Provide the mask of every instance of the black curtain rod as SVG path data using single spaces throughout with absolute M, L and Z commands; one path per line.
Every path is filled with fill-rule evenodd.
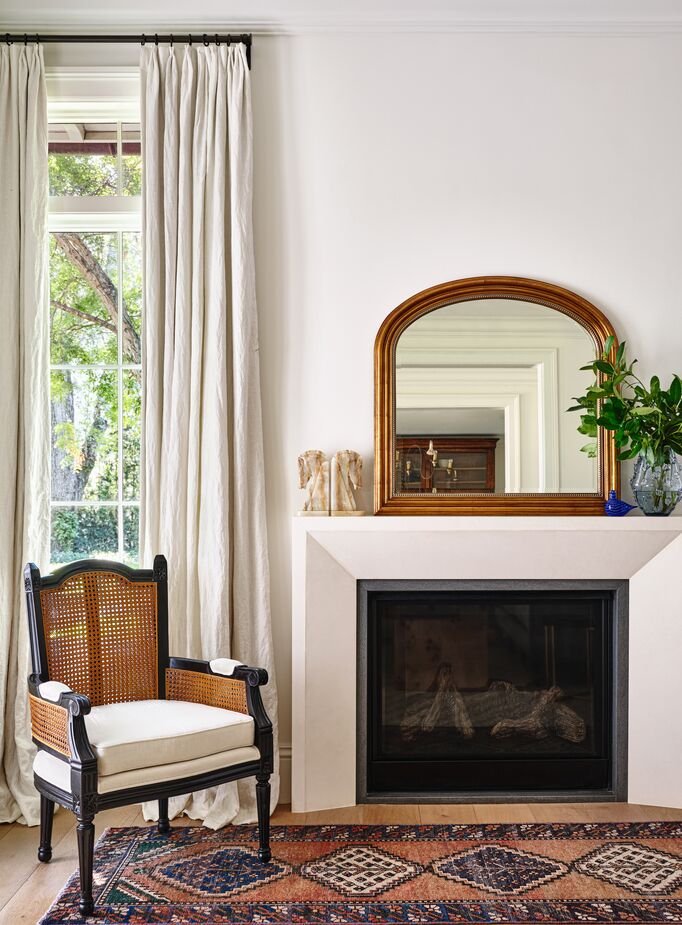
M 44 44 L 52 43 L 99 44 L 140 44 L 153 43 L 157 45 L 161 43 L 172 45 L 176 42 L 191 44 L 202 44 L 207 46 L 213 43 L 218 44 L 244 44 L 246 48 L 247 64 L 251 67 L 251 56 L 252 34 L 222 34 L 218 33 L 186 34 L 165 34 L 107 35 L 103 34 L 89 35 L 72 34 L 68 35 L 27 33 L 21 34 L 5 33 L 4 39 L 7 44 L 35 42 Z

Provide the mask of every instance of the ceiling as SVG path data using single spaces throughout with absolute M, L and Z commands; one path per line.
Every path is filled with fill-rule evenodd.
M 151 30 L 226 29 L 271 33 L 290 33 L 314 31 L 529 31 L 590 32 L 612 34 L 682 31 L 682 3 L 678 0 L 197 0 L 189 5 L 185 0 L 60 0 L 0 0 L 0 33 L 8 30 L 49 32 L 115 30 L 122 32 Z

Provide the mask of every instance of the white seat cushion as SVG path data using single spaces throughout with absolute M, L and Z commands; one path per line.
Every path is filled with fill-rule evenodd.
M 182 779 L 248 762 L 257 762 L 260 758 L 259 750 L 254 746 L 242 748 L 236 748 L 229 751 L 190 760 L 122 772 L 98 778 L 98 790 L 100 794 L 170 781 Z M 43 750 L 39 750 L 33 762 L 33 770 L 37 777 L 68 793 L 71 793 L 70 768 L 68 763 Z
M 251 716 L 215 707 L 179 701 L 147 700 L 94 706 L 84 719 L 89 739 L 98 759 L 98 775 L 102 777 L 127 771 L 186 761 L 254 745 L 254 723 Z

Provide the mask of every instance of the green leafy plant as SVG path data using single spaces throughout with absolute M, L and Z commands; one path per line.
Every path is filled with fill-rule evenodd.
M 682 382 L 679 375 L 674 375 L 668 390 L 662 389 L 659 376 L 653 376 L 647 386 L 633 371 L 637 360 L 628 361 L 625 341 L 614 350 L 615 342 L 613 337 L 608 337 L 601 356 L 581 369 L 594 371 L 595 381 L 582 396 L 573 398 L 578 403 L 567 410 L 581 412 L 578 431 L 592 439 L 580 449 L 591 457 L 596 456 L 598 431 L 599 426 L 613 433 L 620 460 L 626 460 L 643 454 L 651 466 L 665 465 L 670 450 L 682 455 Z

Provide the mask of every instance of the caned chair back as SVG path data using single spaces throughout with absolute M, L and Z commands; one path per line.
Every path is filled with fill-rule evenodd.
M 92 705 L 151 699 L 164 695 L 159 689 L 159 668 L 167 646 L 166 593 L 166 572 L 164 559 L 161 588 L 157 568 L 158 556 L 154 571 L 134 571 L 120 565 L 92 560 L 72 564 L 50 576 L 41 577 L 36 567 L 27 567 L 27 585 L 34 671 L 44 680 L 59 681 L 89 698 Z M 163 617 L 159 621 L 160 603 Z

